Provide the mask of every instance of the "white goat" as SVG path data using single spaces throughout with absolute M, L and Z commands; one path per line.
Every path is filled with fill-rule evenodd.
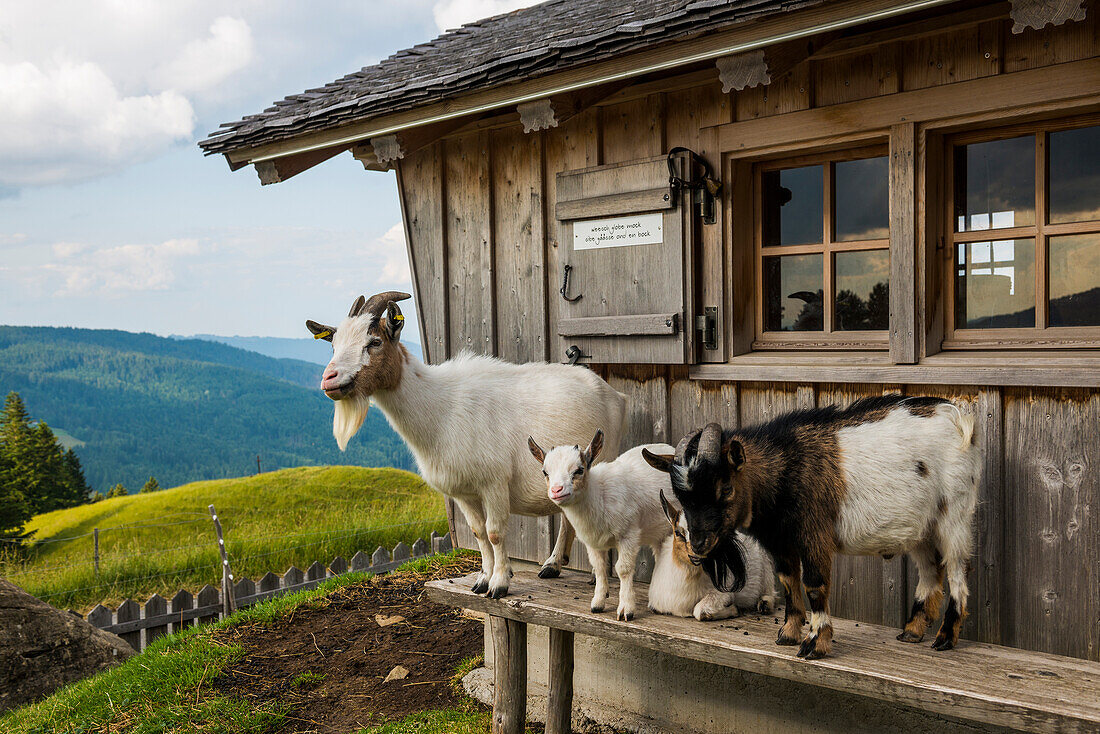
M 681 511 L 668 501 L 662 491 L 659 498 L 673 532 L 665 539 L 656 555 L 655 566 L 649 588 L 649 607 L 652 612 L 684 617 L 693 616 L 698 620 L 705 621 L 736 617 L 741 609 L 754 609 L 763 615 L 773 612 L 774 596 L 774 561 L 753 537 L 740 533 L 736 534 L 745 551 L 746 585 L 738 592 L 720 592 L 700 565 L 692 564 L 687 541 L 687 525 Z
M 507 594 L 511 573 L 505 540 L 509 513 L 540 517 L 560 511 L 547 497 L 543 481 L 514 438 L 538 431 L 547 440 L 565 444 L 583 440 L 599 427 L 608 427 L 608 448 L 617 453 L 625 411 L 625 398 L 587 368 L 556 364 L 534 363 L 517 365 L 490 358 L 465 354 L 433 367 L 416 360 L 398 340 L 405 320 L 395 302 L 411 297 L 406 293 L 386 292 L 367 299 L 360 295 L 338 328 L 311 321 L 305 323 L 315 337 L 333 342 L 333 357 L 324 372 L 321 388 L 335 403 L 334 434 L 341 450 L 362 425 L 372 397 L 410 448 L 424 479 L 434 488 L 457 502 L 477 539 L 482 556 L 482 571 L 473 588 L 494 598 Z M 557 576 L 568 557 L 575 532 L 564 518 L 552 553 L 538 574 L 544 578 Z
M 549 498 L 559 506 L 585 544 L 597 583 L 591 605 L 592 612 L 602 612 L 608 593 L 609 562 L 607 552 L 617 548 L 618 558 L 615 568 L 620 584 L 617 619 L 630 621 L 635 616 L 633 581 L 637 556 L 642 546 L 648 546 L 655 551 L 671 532 L 658 499 L 663 488 L 669 486 L 668 476 L 652 468 L 642 457 L 642 448 L 658 453 L 673 450 L 665 444 L 653 444 L 628 450 L 612 462 L 592 466 L 601 451 L 604 439 L 602 431 L 597 431 L 590 444 L 582 451 L 578 445 L 558 445 L 546 453 L 532 437 L 528 439 L 529 450 L 542 467 L 546 478 Z

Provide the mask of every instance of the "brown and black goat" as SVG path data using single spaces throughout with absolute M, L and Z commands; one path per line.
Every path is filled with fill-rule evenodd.
M 801 646 L 797 656 L 815 660 L 830 653 L 832 634 L 828 602 L 834 553 L 881 556 L 908 553 L 918 568 L 919 582 L 910 619 L 898 639 L 918 643 L 938 614 L 945 572 L 950 585 L 950 599 L 933 649 L 946 650 L 955 647 L 968 596 L 966 574 L 972 543 L 972 521 L 976 506 L 980 456 L 973 439 L 974 421 L 945 399 L 922 397 L 882 396 L 861 400 L 844 409 L 828 407 L 790 413 L 763 425 L 727 432 L 714 422 L 682 439 L 674 456 L 644 453 L 651 465 L 670 474 L 674 493 L 684 510 L 693 560 L 702 564 L 720 589 L 737 589 L 744 583 L 744 563 L 735 530 L 754 536 L 773 557 L 786 594 L 786 616 L 776 644 Z M 803 585 L 810 603 L 810 637 L 801 641 L 806 612 Z

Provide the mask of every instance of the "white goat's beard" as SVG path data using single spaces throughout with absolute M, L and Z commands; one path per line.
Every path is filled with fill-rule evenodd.
M 351 396 L 335 401 L 333 429 L 333 434 L 341 451 L 345 450 L 348 443 L 361 427 L 367 415 L 370 405 L 370 398 L 356 395 Z

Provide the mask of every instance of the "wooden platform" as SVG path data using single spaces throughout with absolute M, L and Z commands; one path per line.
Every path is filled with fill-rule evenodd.
M 777 647 L 775 640 L 781 617 L 751 615 L 710 623 L 652 614 L 646 607 L 647 584 L 637 584 L 639 616 L 629 623 L 615 620 L 615 588 L 608 611 L 598 615 L 588 611 L 592 592 L 588 574 L 566 571 L 559 579 L 543 580 L 526 571 L 513 577 L 509 596 L 495 601 L 472 593 L 473 576 L 427 583 L 428 596 L 438 603 L 480 611 L 490 615 L 495 642 L 508 647 L 504 661 L 498 650 L 496 704 L 525 707 L 525 693 L 499 689 L 526 685 L 526 624 L 545 626 L 567 634 L 551 634 L 551 706 L 555 702 L 554 688 L 568 686 L 568 696 L 557 696 L 557 705 L 567 709 L 550 718 L 566 721 L 572 694 L 572 634 L 577 633 L 618 641 L 682 657 L 889 701 L 951 717 L 1039 732 L 1100 732 L 1100 663 L 962 640 L 958 649 L 939 653 L 930 649 L 934 628 L 920 645 L 898 642 L 896 629 L 834 618 L 833 655 L 815 662 L 795 658 L 796 647 Z M 494 708 L 494 731 L 508 731 L 526 712 L 498 711 Z M 568 724 L 558 724 L 559 731 L 568 731 Z

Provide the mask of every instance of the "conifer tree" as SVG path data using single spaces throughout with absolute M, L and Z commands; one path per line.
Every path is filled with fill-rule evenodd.
M 123 484 L 117 483 L 107 492 L 106 497 L 108 499 L 118 497 L 124 497 L 128 495 L 128 491 Z
M 161 487 L 155 477 L 150 476 L 146 483 L 141 487 L 140 493 L 150 493 L 160 491 Z

